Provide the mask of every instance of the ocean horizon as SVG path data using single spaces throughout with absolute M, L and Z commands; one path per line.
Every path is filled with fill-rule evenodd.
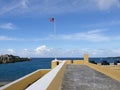
M 55 59 L 53 58 L 31 58 L 31 61 L 18 62 L 14 63 L 2 64 L 0 64 L 0 82 L 11 82 L 20 78 L 39 69 L 50 69 L 51 67 L 51 61 Z M 83 60 L 83 58 L 58 58 L 56 59 L 65 60 Z M 101 58 L 89 58 L 90 62 L 92 60 L 96 62 L 101 62 Z

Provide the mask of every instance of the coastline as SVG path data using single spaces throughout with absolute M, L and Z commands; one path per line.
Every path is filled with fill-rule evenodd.
M 18 56 L 11 55 L 7 54 L 3 55 L 0 55 L 0 64 L 2 64 L 13 63 L 17 62 L 30 61 L 32 59 L 25 57 L 26 58 L 22 57 L 22 58 Z
M 5 82 L 0 82 L 0 87 L 1 87 L 11 82 L 12 81 L 3 81 Z

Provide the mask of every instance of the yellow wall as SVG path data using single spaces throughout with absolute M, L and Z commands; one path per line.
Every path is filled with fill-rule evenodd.
M 88 66 L 91 68 L 93 68 L 93 69 L 106 75 L 120 82 L 120 67 L 118 66 L 112 66 L 108 65 L 106 66 L 98 65 L 90 63 L 86 64 Z
M 63 78 L 63 76 L 65 71 L 66 65 L 66 63 L 64 63 L 63 67 L 59 70 L 56 76 L 50 84 L 47 89 L 48 90 L 60 90 Z
M 84 61 L 82 60 L 73 60 L 73 64 L 77 64 L 82 65 Z
M 89 55 L 88 54 L 84 54 L 84 63 L 89 63 Z
M 73 60 L 73 63 L 72 62 L 72 60 L 65 60 L 66 62 L 66 64 L 79 64 L 81 65 L 87 63 L 89 63 L 89 55 L 88 54 L 84 54 L 84 60 Z M 52 61 L 51 63 L 51 67 L 52 69 L 56 67 L 57 66 L 57 62 L 61 63 L 60 62 L 62 61 L 57 60 L 59 61 Z
M 50 71 L 50 69 L 42 69 L 44 70 L 40 70 L 35 73 L 34 73 L 31 75 L 13 84 L 2 90 L 25 90 L 26 86 L 27 87 L 37 80 Z
M 57 66 L 57 62 L 56 61 L 52 61 L 51 63 L 51 67 L 52 69 L 56 67 Z
M 53 60 L 51 63 L 51 67 L 52 69 L 59 65 L 62 61 L 60 60 L 56 60 L 58 61 Z M 57 64 L 58 64 L 58 65 L 57 66 Z
M 66 62 L 66 64 L 72 64 L 72 61 L 70 60 L 65 60 Z

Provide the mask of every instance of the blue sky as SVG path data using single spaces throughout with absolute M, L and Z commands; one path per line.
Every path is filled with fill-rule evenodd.
M 120 22 L 120 0 L 0 0 L 0 54 L 12 54 L 21 56 L 34 57 L 53 57 L 55 53 L 59 57 L 82 57 L 84 53 L 89 53 L 90 57 L 115 56 L 120 56 Z M 56 48 L 55 45 L 54 36 L 53 23 L 48 20 L 52 17 L 56 18 L 55 19 L 57 36 L 56 34 Z

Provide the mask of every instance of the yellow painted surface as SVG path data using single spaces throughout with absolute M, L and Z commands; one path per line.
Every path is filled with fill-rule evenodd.
M 66 64 L 72 64 L 72 61 L 70 60 L 65 60 L 66 62 Z
M 73 60 L 73 64 L 77 64 L 81 65 L 85 63 L 84 62 L 83 60 Z
M 89 55 L 88 54 L 84 54 L 84 60 L 73 60 L 73 63 L 72 62 L 72 60 L 66 60 L 66 64 L 76 64 L 80 64 L 81 65 L 85 63 L 89 63 Z M 56 67 L 57 66 L 57 62 L 61 63 L 61 61 L 57 60 L 59 61 L 52 61 L 51 63 L 51 67 L 52 69 Z
M 45 69 L 47 70 L 43 69 L 45 70 L 40 70 L 33 74 L 15 83 L 11 85 L 4 89 L 5 90 L 26 90 L 24 89 L 33 83 L 44 75 L 50 71 L 50 69 Z
M 91 68 L 93 68 L 93 69 L 106 75 L 120 82 L 120 66 L 115 66 L 105 65 L 107 66 L 93 64 L 91 63 L 89 63 L 85 64 Z
M 56 60 L 58 61 L 52 61 L 51 63 L 51 67 L 52 69 L 59 65 L 62 61 L 60 60 Z
M 57 62 L 56 61 L 52 61 L 51 63 L 51 67 L 52 69 L 56 67 L 57 66 Z
M 88 54 L 84 54 L 84 63 L 89 63 L 89 55 Z
M 63 66 L 58 72 L 56 76 L 50 84 L 47 89 L 48 90 L 60 90 L 63 78 L 64 72 L 65 72 L 66 64 L 66 62 Z

